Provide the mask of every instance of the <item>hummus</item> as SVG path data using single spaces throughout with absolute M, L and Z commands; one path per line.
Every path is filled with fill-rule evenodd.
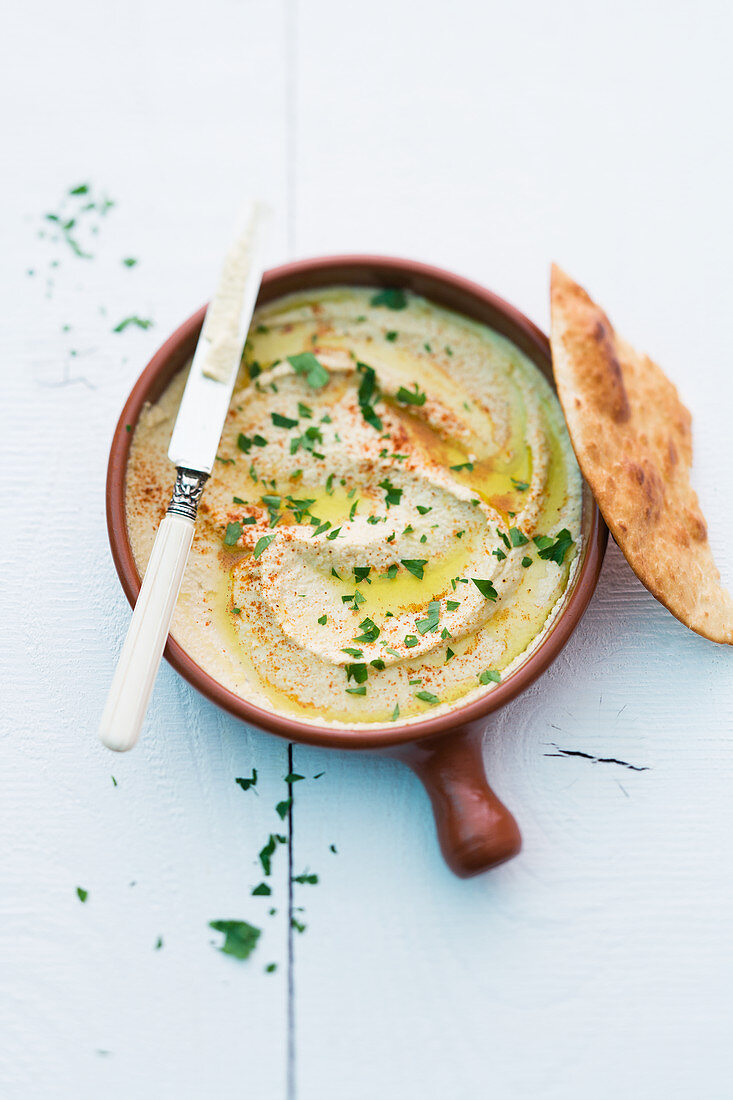
M 199 665 L 227 688 L 264 709 L 321 725 L 408 722 L 451 709 L 492 689 L 528 656 L 558 612 L 578 559 L 581 515 L 581 480 L 556 398 L 539 370 L 510 342 L 486 327 L 402 291 L 338 287 L 279 299 L 256 311 L 213 471 L 201 504 L 194 543 L 170 633 Z M 166 453 L 185 379 L 184 370 L 155 404 L 144 409 L 134 434 L 127 475 L 126 503 L 129 534 L 138 569 L 143 571 L 176 477 Z

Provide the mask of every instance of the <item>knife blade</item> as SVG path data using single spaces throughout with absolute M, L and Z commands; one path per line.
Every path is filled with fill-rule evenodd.
M 159 527 L 100 723 L 99 737 L 106 746 L 118 752 L 132 748 L 139 736 L 169 630 L 193 538 L 198 505 L 214 463 L 237 375 L 263 272 L 265 234 L 269 213 L 263 203 L 252 203 L 240 220 L 235 238 L 225 258 L 217 289 L 208 308 L 173 430 L 168 456 L 177 468 L 173 497 Z
M 169 446 L 168 457 L 175 466 L 211 474 L 264 269 L 263 254 L 268 211 L 263 203 L 253 203 L 243 217 L 233 242 L 225 258 L 216 292 L 209 306 L 194 355 Z

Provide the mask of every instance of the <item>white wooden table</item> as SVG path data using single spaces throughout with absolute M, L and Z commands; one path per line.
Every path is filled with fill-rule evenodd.
M 108 551 L 104 517 L 105 458 L 119 409 L 137 374 L 165 336 L 207 298 L 241 195 L 264 194 L 278 207 L 272 262 L 329 252 L 374 251 L 423 259 L 478 279 L 548 327 L 548 265 L 554 257 L 595 293 L 627 336 L 660 360 L 694 412 L 697 484 L 722 572 L 733 583 L 731 303 L 733 299 L 730 4 L 619 0 L 614 5 L 373 0 L 368 6 L 325 0 L 132 0 L 124 5 L 27 0 L 5 16 L 0 63 L 6 130 L 2 179 L 2 655 L 0 1096 L 11 1098 L 243 1097 L 305 1100 L 727 1097 L 731 1096 L 733 653 L 688 633 L 642 588 L 612 545 L 591 608 L 555 667 L 491 724 L 485 752 L 494 787 L 518 815 L 526 843 L 519 859 L 472 882 L 457 881 L 440 861 L 426 795 L 406 769 L 390 761 L 288 745 L 242 725 L 203 700 L 167 666 L 161 672 L 141 745 L 124 758 L 99 747 L 95 729 L 129 615 Z M 87 261 L 36 234 L 68 188 L 87 181 L 114 200 Z M 291 905 L 308 929 L 289 938 L 289 876 L 285 849 L 275 855 L 271 899 L 250 896 L 290 766 L 307 778 L 294 786 L 292 873 L 317 872 L 319 885 L 294 884 Z M 209 920 L 243 918 L 265 928 L 257 951 L 244 963 L 217 952 Z M 154 328 L 111 331 L 128 314 L 154 319 Z M 556 748 L 622 760 L 638 769 L 560 753 Z M 257 795 L 233 782 L 258 770 Z M 55 257 L 53 294 L 45 296 L 46 276 Z

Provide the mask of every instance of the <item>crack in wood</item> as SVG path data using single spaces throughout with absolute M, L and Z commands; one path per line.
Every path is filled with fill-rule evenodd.
M 588 760 L 594 763 L 599 763 L 612 764 L 626 768 L 630 770 L 639 772 L 647 770 L 651 770 L 649 766 L 640 766 L 629 763 L 616 758 L 605 757 L 601 757 L 578 750 L 570 750 L 562 748 L 554 742 L 549 743 L 558 752 L 542 754 L 547 757 L 576 757 Z

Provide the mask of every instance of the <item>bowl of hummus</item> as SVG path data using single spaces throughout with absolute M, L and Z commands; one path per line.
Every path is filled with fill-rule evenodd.
M 587 606 L 600 570 L 608 532 L 578 468 L 554 389 L 548 340 L 529 320 L 489 291 L 446 272 L 409 261 L 359 256 L 300 261 L 266 273 L 215 463 L 201 503 L 194 542 L 171 628 L 165 657 L 203 694 L 247 723 L 299 742 L 390 753 L 404 759 L 424 780 L 432 799 L 443 853 L 457 874 L 474 874 L 513 855 L 521 845 L 516 822 L 488 787 L 480 745 L 488 715 L 530 684 L 558 654 Z M 204 313 L 203 309 L 178 329 L 147 366 L 128 399 L 114 436 L 108 472 L 108 524 L 115 565 L 132 604 L 176 479 L 166 451 Z

